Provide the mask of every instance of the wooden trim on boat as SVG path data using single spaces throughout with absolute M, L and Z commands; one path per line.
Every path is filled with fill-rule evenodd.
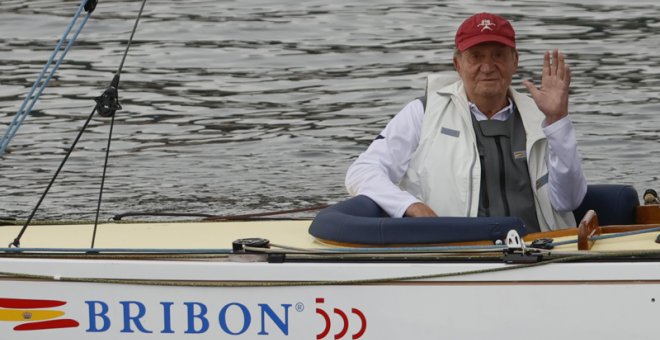
M 660 224 L 656 223 L 657 224 L 646 224 L 624 225 L 614 225 L 604 226 L 600 227 L 602 234 L 617 233 L 634 231 L 651 229 L 656 228 L 660 228 Z
M 636 224 L 660 224 L 660 204 L 650 204 L 648 205 L 641 205 L 636 208 Z
M 554 238 L 570 236 L 576 236 L 578 232 L 578 228 L 568 228 L 570 229 L 565 229 L 549 231 L 533 233 L 530 233 L 522 238 L 526 241 L 532 241 L 536 239 L 543 238 Z

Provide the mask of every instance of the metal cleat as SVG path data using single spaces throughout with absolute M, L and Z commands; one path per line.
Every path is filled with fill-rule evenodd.
M 516 230 L 510 230 L 507 234 L 505 241 L 506 248 L 504 251 L 504 255 L 503 259 L 505 263 L 513 264 L 516 263 L 534 263 L 538 262 L 542 259 L 542 255 L 538 254 L 534 254 L 528 251 L 522 239 L 519 235 Z

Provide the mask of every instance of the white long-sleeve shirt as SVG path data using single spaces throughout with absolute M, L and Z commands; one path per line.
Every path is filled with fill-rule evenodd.
M 391 217 L 401 217 L 410 205 L 420 200 L 397 186 L 408 168 L 408 164 L 419 143 L 424 111 L 423 103 L 417 99 L 408 104 L 390 121 L 382 132 L 348 169 L 345 182 L 348 192 L 352 195 L 362 194 L 373 198 L 377 196 L 377 202 Z M 551 203 L 555 210 L 562 212 L 570 211 L 578 207 L 586 192 L 586 180 L 582 170 L 581 159 L 576 147 L 575 132 L 569 116 L 542 128 L 548 142 L 548 156 L 547 163 L 549 175 L 548 181 Z M 493 119 L 506 120 L 512 112 L 506 108 L 493 116 Z M 474 107 L 470 109 L 477 120 L 488 119 Z

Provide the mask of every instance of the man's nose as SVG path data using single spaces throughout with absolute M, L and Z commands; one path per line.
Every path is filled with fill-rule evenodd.
M 487 57 L 483 59 L 481 66 L 481 71 L 485 73 L 491 72 L 496 69 L 495 68 L 494 63 L 492 58 Z

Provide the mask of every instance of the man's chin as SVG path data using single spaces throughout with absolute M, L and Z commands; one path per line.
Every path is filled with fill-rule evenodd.
M 493 98 L 498 99 L 504 97 L 506 97 L 507 93 L 507 90 L 503 91 L 498 89 L 488 88 L 484 88 L 486 89 L 482 89 L 475 91 L 475 94 L 481 97 L 488 98 Z

